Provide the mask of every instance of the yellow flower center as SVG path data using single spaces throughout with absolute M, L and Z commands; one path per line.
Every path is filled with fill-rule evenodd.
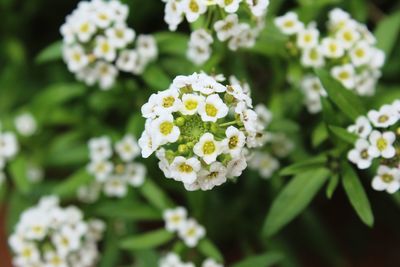
M 394 179 L 395 178 L 391 175 L 386 173 L 387 174 L 383 174 L 381 177 L 382 181 L 386 182 L 384 183 L 389 183 L 393 181 Z
M 191 0 L 189 4 L 189 9 L 194 13 L 200 12 L 199 11 L 199 7 L 198 3 L 194 0 Z
M 159 127 L 160 131 L 163 135 L 168 135 L 172 132 L 173 126 L 174 126 L 172 122 L 166 121 L 164 122 L 162 122 Z
M 387 141 L 383 138 L 382 137 L 378 139 L 376 145 L 377 143 L 377 146 L 378 150 L 382 151 L 386 149 L 388 145 Z
M 119 30 L 119 29 L 115 31 L 115 35 L 119 38 L 122 39 L 124 36 L 124 31 L 123 30 Z
M 357 57 L 361 58 L 365 56 L 365 51 L 362 49 L 356 49 L 355 54 Z
M 218 111 L 216 107 L 214 105 L 210 104 L 206 104 L 205 110 L 207 115 L 211 117 L 215 117 L 216 116 Z
M 387 121 L 388 121 L 389 117 L 386 115 L 381 115 L 380 117 L 379 115 L 378 122 L 383 123 Z
M 32 250 L 29 248 L 25 248 L 22 252 L 22 256 L 25 258 L 30 258 L 32 254 Z
M 311 34 L 305 34 L 304 37 L 304 41 L 308 43 L 312 41 L 312 39 Z
M 238 136 L 235 135 L 235 136 L 230 137 L 228 144 L 230 150 L 231 149 L 235 148 L 238 144 L 239 139 Z
M 353 40 L 353 36 L 351 32 L 349 31 L 345 31 L 343 34 L 343 36 L 344 40 L 349 41 L 349 42 Z
M 185 108 L 188 110 L 193 110 L 197 108 L 198 104 L 199 103 L 195 100 L 188 100 L 186 101 L 185 102 Z
M 115 171 L 117 174 L 121 174 L 123 173 L 125 169 L 124 165 L 120 164 L 118 164 L 117 166 L 116 164 Z
M 365 149 L 361 151 L 360 155 L 362 159 L 367 159 L 369 156 L 368 151 L 369 150 Z
M 232 4 L 233 0 L 224 0 L 224 4 L 227 5 L 228 5 Z
M 316 49 L 312 49 L 310 52 L 310 59 L 315 60 L 319 59 L 318 58 L 318 53 Z
M 162 105 L 164 108 L 168 108 L 172 106 L 173 106 L 174 102 L 175 102 L 175 98 L 171 96 L 170 96 L 163 98 L 163 102 Z
M 187 173 L 191 173 L 193 171 L 193 167 L 185 163 L 183 163 L 179 165 L 179 171 L 182 172 Z
M 208 155 L 214 153 L 216 149 L 215 143 L 212 141 L 206 141 L 203 145 L 203 150 L 204 154 Z
M 101 46 L 101 49 L 103 53 L 108 53 L 110 50 L 110 44 L 109 46 L 108 42 L 104 42 Z
M 349 79 L 350 76 L 348 72 L 344 71 L 343 71 L 341 72 L 340 72 L 338 76 L 340 80 L 344 80 Z
M 330 53 L 331 52 L 333 53 L 337 51 L 337 45 L 335 43 L 330 43 L 329 46 Z
M 287 28 L 293 27 L 294 26 L 294 22 L 292 20 L 288 20 L 284 22 L 283 26 Z
M 80 31 L 85 33 L 89 31 L 89 23 L 85 22 L 87 23 L 83 23 L 80 27 Z

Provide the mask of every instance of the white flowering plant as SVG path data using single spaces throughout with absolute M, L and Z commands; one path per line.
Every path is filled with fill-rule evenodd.
M 243 0 L 85 0 L 67 1 L 35 0 L 31 1 L 0 1 L 2 18 L 0 50 L 0 202 L 0 265 L 28 267 L 260 267 L 400 265 L 396 257 L 400 200 L 399 49 L 400 15 L 397 1 L 356 0 L 293 1 Z

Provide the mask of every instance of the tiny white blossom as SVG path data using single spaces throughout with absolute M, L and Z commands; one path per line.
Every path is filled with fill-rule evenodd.
M 369 141 L 371 145 L 368 150 L 368 152 L 371 156 L 376 157 L 382 156 L 384 158 L 391 158 L 395 156 L 396 152 L 395 148 L 393 146 L 394 140 L 395 142 L 396 137 L 394 133 L 389 131 L 385 132 L 382 133 L 376 130 L 373 130 L 369 136 Z
M 400 169 L 398 168 L 388 168 L 390 167 L 384 165 L 380 165 L 377 171 L 377 175 L 373 178 L 372 182 L 372 186 L 374 190 L 380 191 L 384 191 L 384 190 L 391 194 L 392 194 L 398 191 L 400 187 Z
M 373 157 L 369 152 L 370 143 L 366 140 L 361 138 L 357 140 L 355 144 L 355 148 L 349 151 L 348 155 L 348 159 L 353 163 L 356 164 L 359 169 L 365 169 L 371 166 L 373 158 Z

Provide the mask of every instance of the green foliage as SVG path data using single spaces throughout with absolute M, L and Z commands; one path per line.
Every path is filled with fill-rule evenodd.
M 119 245 L 122 249 L 131 250 L 138 250 L 154 248 L 164 244 L 170 241 L 174 238 L 174 234 L 164 229 L 159 229 L 161 230 L 156 230 L 142 234 L 137 235 L 130 237 L 125 238 L 120 241 Z

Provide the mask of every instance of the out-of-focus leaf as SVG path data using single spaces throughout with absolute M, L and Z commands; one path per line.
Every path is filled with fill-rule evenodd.
M 151 179 L 152 178 L 147 178 L 145 182 L 140 189 L 140 191 L 145 198 L 154 206 L 161 210 L 164 210 L 168 208 L 173 206 L 173 203 L 167 196 Z
M 342 140 L 350 144 L 354 144 L 357 140 L 358 139 L 357 135 L 354 134 L 349 132 L 345 129 L 337 126 L 329 125 L 331 126 L 328 126 L 330 131 L 336 136 Z
M 134 113 L 130 118 L 127 127 L 127 132 L 132 134 L 136 137 L 139 138 L 144 128 L 145 123 L 145 119 L 142 117 L 140 113 Z
M 174 32 L 159 32 L 154 34 L 154 36 L 157 42 L 159 49 L 159 53 L 162 54 L 167 54 L 181 56 L 185 56 L 186 54 L 187 48 L 187 44 L 189 40 L 188 36 L 182 33 Z
M 27 163 L 25 158 L 21 155 L 20 155 L 15 158 L 15 159 L 11 161 L 10 165 L 9 165 L 11 176 L 19 192 L 25 194 L 29 192 L 31 187 L 31 183 L 29 181 L 27 177 Z
M 199 250 L 204 256 L 215 259 L 216 261 L 221 262 L 223 261 L 223 257 L 221 253 L 217 247 L 208 239 L 206 238 L 204 238 L 199 242 L 198 247 Z
M 120 248 L 128 250 L 137 250 L 154 248 L 162 245 L 172 240 L 176 235 L 164 229 L 160 229 L 154 231 L 143 234 L 133 236 L 122 239 L 119 245 Z
M 70 198 L 75 196 L 77 191 L 79 187 L 86 184 L 90 182 L 93 178 L 87 171 L 85 168 L 82 169 L 73 174 L 64 181 L 58 185 L 53 189 L 53 194 L 60 196 L 62 198 Z
M 50 45 L 44 49 L 37 55 L 36 60 L 35 58 L 36 63 L 40 64 L 62 59 L 62 46 L 63 42 L 62 41 L 58 41 Z
M 273 202 L 266 219 L 262 233 L 269 237 L 275 234 L 283 227 L 291 221 L 304 210 L 326 181 L 330 173 L 328 169 L 321 168 L 315 168 L 302 173 L 294 177 L 279 194 Z
M 99 264 L 99 267 L 105 267 L 114 266 L 118 265 L 118 260 L 121 253 L 118 247 L 118 237 L 115 232 L 114 228 L 112 226 L 112 222 L 114 221 L 109 221 L 109 223 L 110 227 L 107 227 L 107 230 L 106 235 L 104 239 L 104 246 L 102 250 L 102 253 Z
M 359 116 L 366 113 L 366 112 L 362 104 L 360 99 L 351 91 L 343 87 L 339 82 L 332 78 L 326 70 L 322 69 L 317 69 L 316 72 L 321 81 L 323 86 L 327 92 L 329 97 L 345 115 L 349 117 L 350 119 L 355 120 Z
M 315 157 L 296 163 L 284 168 L 280 171 L 280 175 L 294 175 L 307 171 L 320 167 L 323 167 L 326 163 L 328 158 L 324 155 L 320 155 Z
M 270 125 L 268 126 L 268 130 L 273 131 L 277 131 L 289 133 L 297 133 L 299 130 L 299 125 L 296 123 L 290 120 L 284 119 L 280 119 L 280 118 L 272 121 Z
M 21 194 L 17 191 L 13 191 L 10 196 L 7 204 L 8 208 L 8 212 L 6 217 L 7 221 L 6 222 L 7 232 L 9 235 L 13 231 L 15 226 L 19 219 L 21 213 L 35 202 L 35 200 L 30 198 L 28 198 Z
M 335 174 L 334 175 L 330 177 L 328 185 L 326 189 L 326 194 L 327 198 L 331 199 L 336 189 L 339 182 L 339 175 Z
M 233 265 L 232 267 L 256 267 L 260 266 L 264 267 L 275 266 L 282 260 L 284 256 L 282 253 L 273 251 L 272 252 L 268 252 L 264 254 L 249 257 Z
M 387 58 L 389 58 L 392 52 L 398 38 L 400 30 L 400 11 L 398 11 L 387 17 L 380 22 L 375 30 L 374 34 L 377 40 L 377 47 L 381 49 L 385 52 Z
M 157 91 L 164 90 L 168 89 L 170 83 L 170 79 L 164 71 L 159 66 L 159 65 L 154 64 L 150 64 L 146 69 L 142 76 L 146 83 L 150 88 L 149 89 Z
M 94 212 L 98 215 L 103 217 L 112 218 L 117 218 L 129 220 L 159 220 L 162 218 L 161 213 L 153 208 L 137 202 L 133 203 L 122 203 L 113 201 L 115 202 L 105 202 L 98 205 L 94 207 Z
M 313 147 L 316 147 L 323 143 L 328 138 L 328 134 L 325 123 L 321 122 L 315 128 L 312 134 L 312 143 Z
M 45 164 L 51 166 L 62 166 L 81 165 L 87 162 L 88 156 L 87 148 L 85 144 L 75 144 L 70 146 L 67 150 L 49 150 L 47 156 L 46 154 L 46 159 Z
M 372 211 L 368 198 L 360 181 L 357 175 L 350 164 L 343 160 L 342 166 L 342 170 L 343 174 L 342 181 L 343 186 L 351 204 L 357 213 L 360 218 L 365 224 L 369 226 L 373 226 L 374 221 L 374 217 Z

